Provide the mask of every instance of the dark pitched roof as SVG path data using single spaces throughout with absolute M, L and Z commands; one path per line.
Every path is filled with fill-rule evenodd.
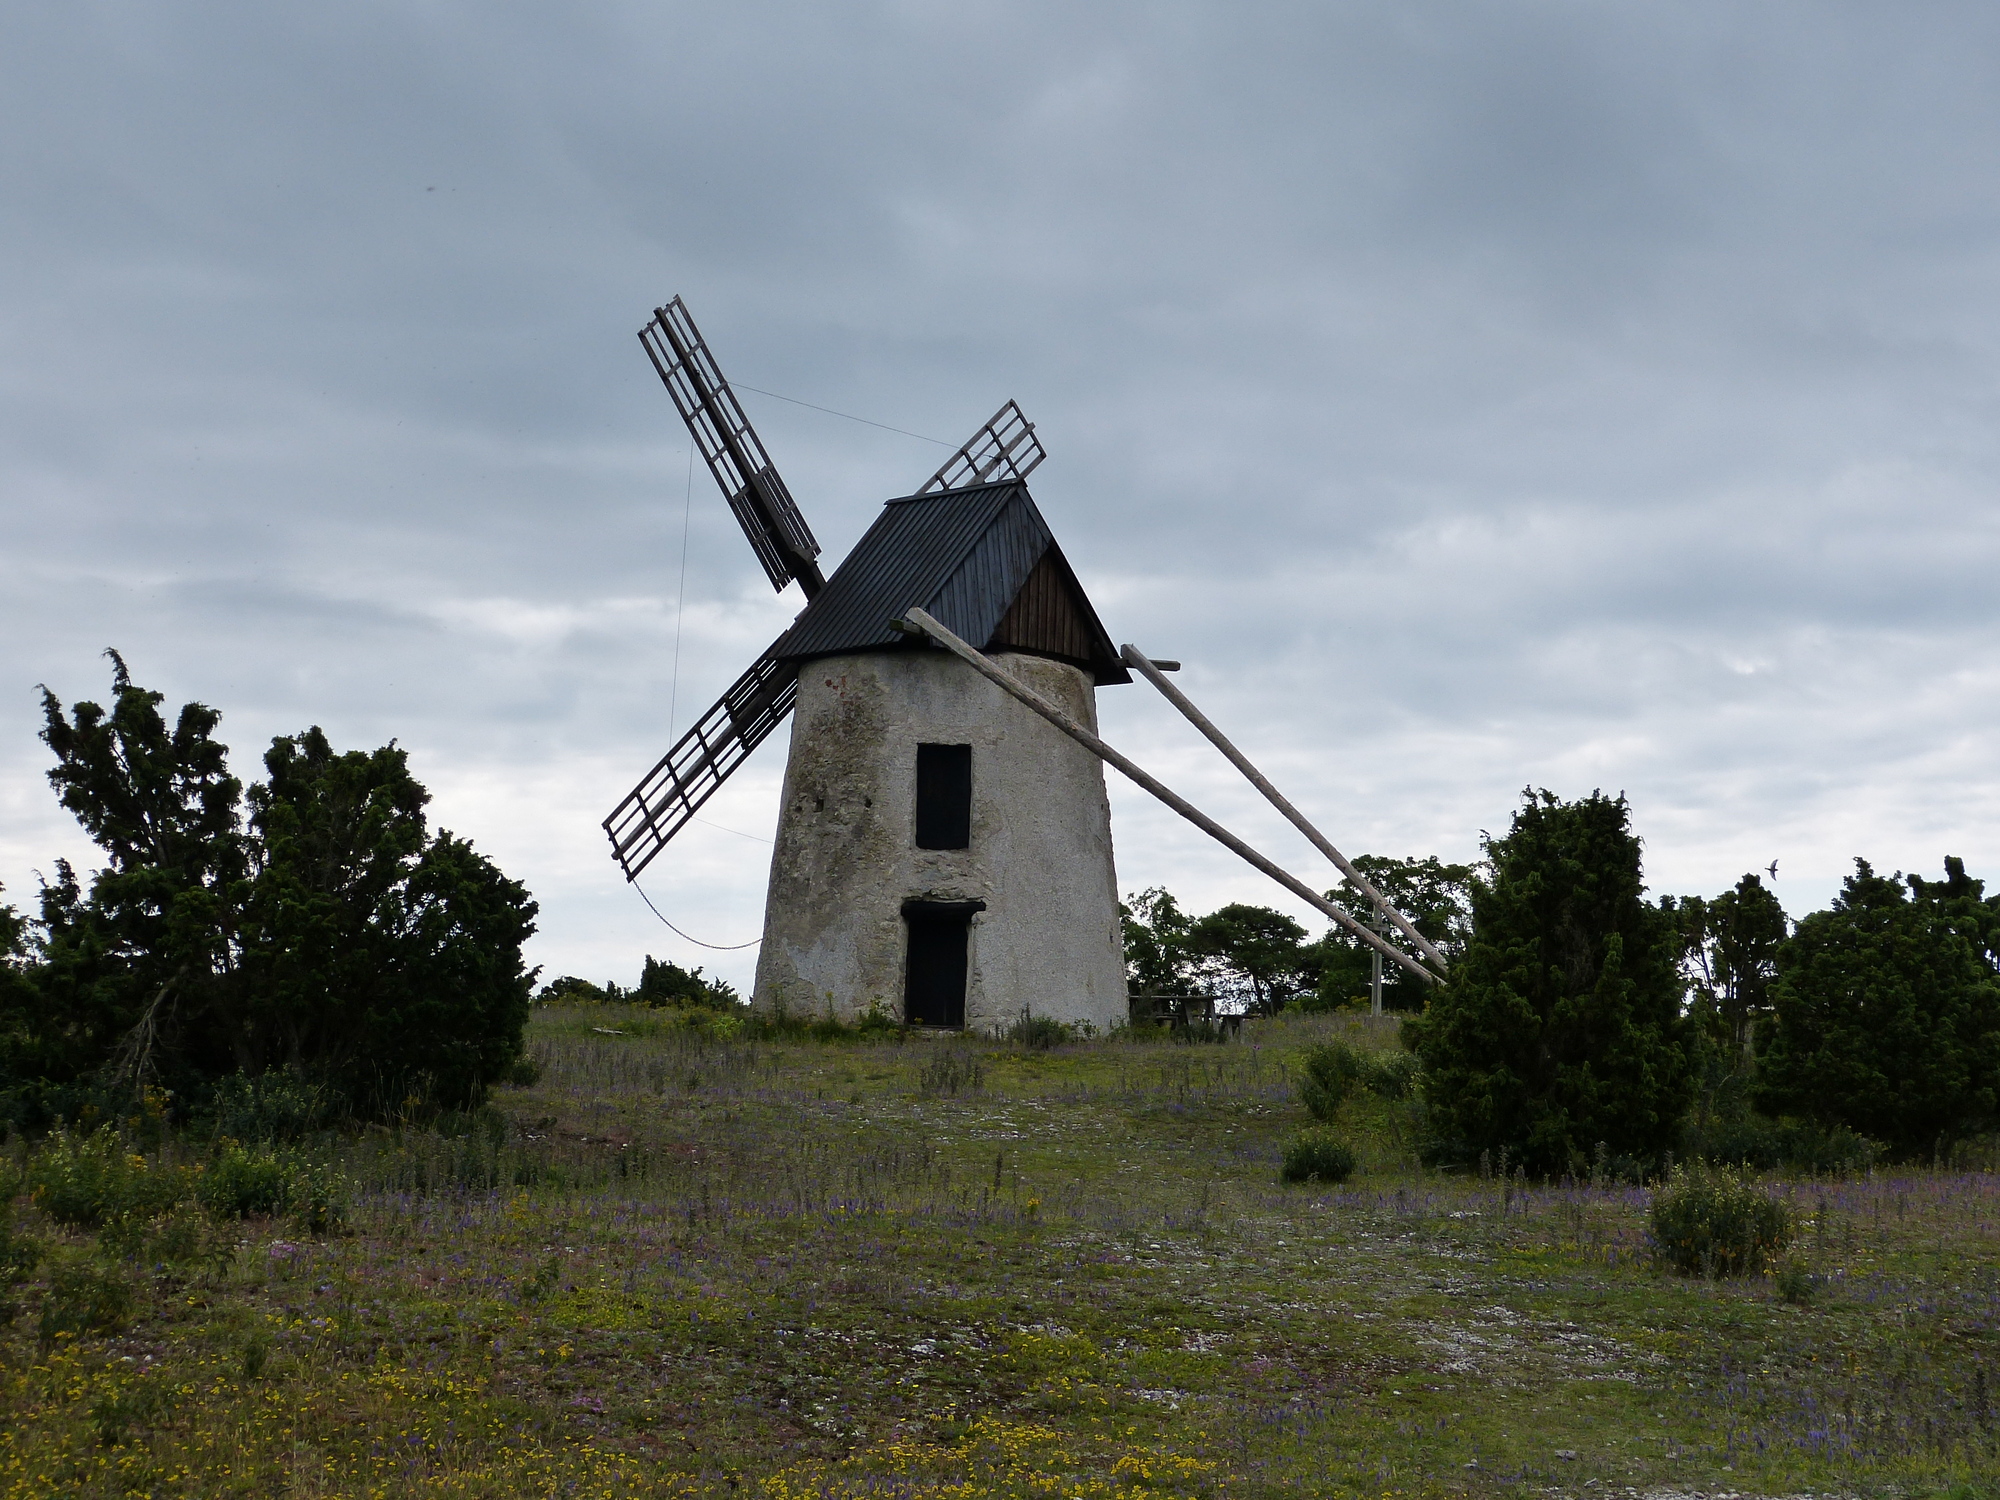
M 780 659 L 795 660 L 874 649 L 910 649 L 913 644 L 887 624 L 913 605 L 922 607 L 957 634 L 981 648 L 1022 650 L 1069 660 L 1091 671 L 1097 683 L 1129 682 L 1129 674 L 1023 483 L 1017 480 L 893 500 L 771 652 Z

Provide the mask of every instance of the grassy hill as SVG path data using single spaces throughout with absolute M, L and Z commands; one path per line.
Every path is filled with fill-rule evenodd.
M 47 1247 L 0 1338 L 0 1495 L 1224 1495 L 1658 1492 L 1992 1494 L 2000 1371 L 2000 1182 L 1988 1171 L 1934 1170 L 1776 1184 L 1801 1213 L 1811 1304 L 1787 1304 L 1768 1280 L 1705 1282 L 1655 1270 L 1646 1246 L 1644 1189 L 1440 1176 L 1416 1168 L 1408 1107 L 1367 1096 L 1348 1106 L 1362 1170 L 1340 1190 L 1279 1185 L 1280 1146 L 1308 1121 L 1293 1090 L 1300 1048 L 1332 1033 L 1384 1048 L 1392 1033 L 1359 1017 L 1251 1023 L 1241 1041 L 1213 1047 L 1115 1040 L 1030 1051 L 978 1039 L 711 1040 L 639 1008 L 543 1007 L 530 1030 L 541 1077 L 480 1115 L 320 1141 L 308 1149 L 349 1185 L 345 1228 L 315 1236 L 280 1218 L 67 1231 L 18 1199 L 19 1229 Z M 213 1149 L 167 1139 L 148 1152 L 160 1171 Z

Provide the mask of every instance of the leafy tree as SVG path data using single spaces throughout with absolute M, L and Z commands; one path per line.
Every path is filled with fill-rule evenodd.
M 1968 878 L 1961 857 L 1945 858 L 1946 880 L 1939 882 L 1927 881 L 1915 875 L 1907 876 L 1914 898 L 1932 905 L 1950 925 L 1953 931 L 1970 943 L 1987 967 L 2000 973 L 2000 895 L 1985 897 L 1984 882 Z
M 130 1082 L 156 1075 L 193 1079 L 294 1069 L 334 1085 L 355 1105 L 394 1104 L 413 1088 L 440 1104 L 473 1103 L 518 1055 L 531 978 L 520 957 L 536 909 L 525 890 L 448 832 L 429 835 L 422 810 L 428 799 L 398 748 L 336 754 L 318 728 L 274 741 L 265 761 L 270 780 L 251 789 L 246 828 L 241 785 L 228 773 L 215 710 L 187 704 L 170 732 L 159 710 L 163 695 L 135 687 L 115 652 L 113 710 L 84 701 L 70 714 L 44 689 L 45 740 L 59 759 L 50 781 L 110 859 L 85 888 L 65 863 L 42 892 L 42 960 L 30 973 L 36 992 L 25 1043 L 7 1063 L 17 1076 L 63 1081 L 106 1069 Z
M 1404 1021 L 1404 1034 L 1424 1065 L 1435 1155 L 1465 1157 L 1502 1147 L 1531 1170 L 1554 1174 L 1580 1165 L 1602 1141 L 1613 1153 L 1652 1160 L 1670 1145 L 1691 1086 L 1676 936 L 1669 911 L 1644 901 L 1640 848 L 1625 800 L 1596 793 L 1573 804 L 1530 790 L 1507 835 L 1485 841 L 1492 876 L 1472 886 L 1472 941 L 1422 1013 Z
M 1354 859 L 1354 866 L 1451 961 L 1455 962 L 1470 939 L 1472 866 L 1442 863 L 1436 856 L 1396 858 L 1364 854 Z M 1372 948 L 1336 925 L 1315 946 L 1313 965 L 1319 975 L 1316 994 L 1307 1003 L 1311 1009 L 1334 1009 L 1368 992 L 1372 973 Z M 1385 1010 L 1418 1011 L 1426 1004 L 1430 985 L 1385 960 L 1383 1002 Z M 1352 882 L 1345 880 L 1326 895 L 1364 923 L 1378 920 L 1373 905 Z M 1409 946 L 1392 927 L 1390 939 Z
M 1993 1124 L 2000 1101 L 2000 975 L 1996 975 L 1994 946 L 2000 911 L 1954 857 L 1942 882 L 1882 877 L 1861 859 L 1829 910 L 1808 915 L 1780 951 L 1778 977 L 1772 989 L 1774 1020 L 1759 1063 L 1757 1102 L 1765 1109 L 1852 1129 L 1881 1140 L 1902 1157 L 1919 1156 Z
M 1743 876 L 1734 888 L 1711 900 L 1684 897 L 1674 909 L 1679 917 L 1688 968 L 1694 984 L 1694 1015 L 1709 1039 L 1733 1059 L 1749 1058 L 1757 1025 L 1769 1014 L 1771 987 L 1777 975 L 1777 956 L 1788 930 L 1787 914 L 1754 872 Z
M 726 1011 L 738 1008 L 742 1003 L 731 985 L 718 980 L 704 980 L 699 966 L 690 971 L 669 962 L 663 963 L 647 954 L 638 988 L 632 997 L 639 1002 L 655 1006 L 688 1007 Z
M 1120 905 L 1129 993 L 1134 996 L 1191 997 L 1201 992 L 1195 973 L 1196 958 L 1188 951 L 1188 934 L 1193 921 L 1181 911 L 1173 896 L 1161 887 L 1149 888 Z
M 233 906 L 247 866 L 239 812 L 241 784 L 226 768 L 227 747 L 212 738 L 220 713 L 196 702 L 183 706 L 171 731 L 160 711 L 164 695 L 133 686 L 124 659 L 113 650 L 113 708 L 81 701 L 69 717 L 52 691 L 42 688 L 45 726 L 40 735 L 59 761 L 48 774 L 62 804 L 106 853 L 108 865 L 92 877 L 87 896 L 69 863 L 60 860 L 41 900 L 44 962 L 37 980 L 42 1009 L 25 1068 L 64 1081 L 105 1065 L 122 1046 L 124 1066 L 137 1075 L 153 1067 L 158 1034 L 176 1018 L 211 1007 L 234 976 Z
M 0 902 L 0 1079 L 18 1074 L 25 1059 L 34 1051 L 34 1024 L 39 1005 L 39 994 L 33 979 L 34 957 L 29 938 L 29 923 L 11 903 Z
M 393 1095 L 416 1083 L 436 1102 L 459 1105 L 476 1101 L 517 1057 L 531 989 L 520 948 L 533 931 L 535 904 L 524 889 L 447 830 L 428 836 L 423 808 L 430 796 L 408 771 L 406 753 L 392 744 L 372 752 L 335 753 L 319 727 L 275 740 L 264 758 L 270 781 L 249 791 L 255 872 L 245 904 L 243 934 L 245 980 L 222 1019 L 235 1065 L 252 1074 L 279 1067 L 326 1076 L 352 1098 Z
M 534 998 L 540 1003 L 602 1003 L 615 997 L 606 988 L 573 975 L 564 975 L 543 986 Z M 616 991 L 617 987 L 613 985 L 610 990 Z
M 1317 977 L 1303 927 L 1291 917 L 1269 908 L 1233 903 L 1193 922 L 1187 930 L 1186 952 L 1196 960 L 1205 991 L 1240 1002 L 1251 1015 L 1271 1015 L 1297 996 L 1310 990 Z

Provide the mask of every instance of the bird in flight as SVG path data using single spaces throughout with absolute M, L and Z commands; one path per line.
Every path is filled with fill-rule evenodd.
M 1778 864 L 1778 860 L 1774 860 L 1767 868 L 1771 879 L 1775 880 L 1777 878 Z

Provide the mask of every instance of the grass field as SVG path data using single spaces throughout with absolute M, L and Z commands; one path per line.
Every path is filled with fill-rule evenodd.
M 0 1495 L 1184 1495 L 1609 1493 L 1994 1495 L 2000 1397 L 2000 1181 L 1990 1171 L 1918 1170 L 1771 1185 L 1797 1206 L 1814 1296 L 1795 1306 L 1764 1279 L 1717 1283 L 1660 1272 L 1647 1252 L 1645 1190 L 1441 1176 L 1416 1168 L 1406 1108 L 1369 1096 L 1349 1106 L 1362 1169 L 1343 1189 L 1280 1187 L 1280 1146 L 1309 1120 L 1293 1095 L 1298 1049 L 1331 1033 L 1390 1046 L 1363 1017 L 1251 1023 L 1240 1043 L 1196 1047 L 1114 1040 L 1031 1053 L 983 1040 L 707 1041 L 646 1011 L 586 1006 L 537 1011 L 529 1045 L 542 1077 L 453 1128 L 380 1131 L 319 1146 L 352 1186 L 346 1230 L 316 1238 L 281 1220 L 230 1221 L 177 1259 L 48 1224 L 22 1198 L 15 1219 L 49 1249 L 0 1336 Z

